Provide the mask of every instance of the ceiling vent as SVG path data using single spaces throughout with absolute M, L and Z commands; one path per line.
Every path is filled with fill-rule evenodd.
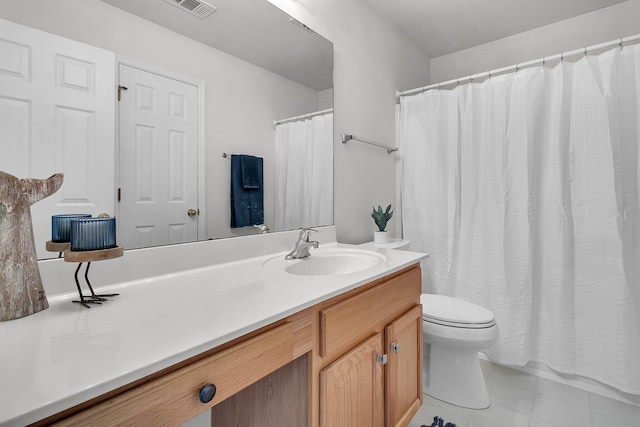
M 217 10 L 217 8 L 209 4 L 202 0 L 164 0 L 200 18 L 204 18 Z

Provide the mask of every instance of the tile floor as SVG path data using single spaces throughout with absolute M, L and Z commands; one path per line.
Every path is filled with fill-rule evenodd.
M 579 389 L 488 362 L 481 361 L 492 403 L 489 409 L 481 410 L 472 410 L 451 405 L 425 395 L 423 405 L 408 427 L 431 426 L 434 416 L 439 416 L 447 422 L 455 423 L 459 427 L 640 427 L 640 407 L 630 405 Z

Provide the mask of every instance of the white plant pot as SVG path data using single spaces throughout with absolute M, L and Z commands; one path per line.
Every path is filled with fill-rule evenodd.
M 375 231 L 374 234 L 374 243 L 379 244 L 385 244 L 390 242 L 389 233 L 386 231 Z

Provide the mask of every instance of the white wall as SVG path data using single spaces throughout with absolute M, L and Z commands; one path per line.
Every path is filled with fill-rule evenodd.
M 333 88 L 318 92 L 318 110 L 323 110 L 333 108 L 334 101 L 333 96 Z
M 631 0 L 586 14 L 482 45 L 431 59 L 431 83 L 436 83 L 548 56 L 640 33 L 640 0 Z
M 265 188 L 274 189 L 274 132 L 273 120 L 291 117 L 318 110 L 319 96 L 317 92 L 190 39 L 179 35 L 150 22 L 136 17 L 97 0 L 1 0 L 0 17 L 96 46 L 205 81 L 207 102 L 206 113 L 206 183 L 207 190 L 205 212 L 209 237 L 226 237 L 236 233 L 253 234 L 255 229 L 229 229 L 229 180 L 230 160 L 222 158 L 222 153 L 244 153 L 265 157 Z M 274 228 L 274 197 L 265 194 L 265 217 L 270 228 Z
M 387 205 L 396 201 L 395 154 L 387 155 L 384 150 L 355 142 L 341 144 L 341 133 L 347 133 L 388 145 L 395 145 L 395 91 L 420 86 L 429 83 L 429 58 L 415 45 L 393 27 L 386 23 L 361 0 L 268 0 L 334 43 L 334 175 L 335 223 L 339 242 L 358 243 L 372 240 L 375 226 L 370 216 L 372 205 Z M 390 229 L 395 231 L 395 225 L 390 223 Z
M 371 240 L 374 227 L 370 214 L 372 205 L 396 203 L 395 154 L 387 155 L 384 150 L 353 142 L 342 144 L 340 134 L 348 133 L 385 144 L 395 145 L 395 92 L 429 83 L 429 58 L 407 38 L 382 19 L 360 0 L 268 0 L 334 43 L 335 221 L 339 242 L 358 243 Z M 249 72 L 236 64 L 230 64 L 221 71 L 218 61 L 223 54 L 205 46 L 187 42 L 184 38 L 120 11 L 96 0 L 2 0 L 1 17 L 91 44 L 202 79 L 207 81 L 207 97 L 213 101 L 232 93 L 238 96 L 255 93 L 270 76 L 263 75 L 250 86 L 239 77 Z M 222 182 L 226 192 L 228 176 L 227 165 L 220 156 L 223 151 L 244 150 L 262 142 L 260 137 L 242 126 L 245 117 L 263 117 L 260 126 L 271 126 L 263 114 L 268 108 L 275 108 L 285 117 L 301 114 L 286 111 L 289 107 L 277 96 L 280 92 L 297 90 L 282 82 L 282 91 L 273 91 L 260 103 L 246 103 L 247 113 L 244 117 L 230 115 L 228 105 L 210 106 L 207 112 L 207 140 L 223 141 L 215 149 L 207 151 L 208 182 Z M 207 221 L 228 224 L 228 203 L 210 195 L 207 199 Z M 210 133 L 222 127 L 229 130 L 217 135 Z

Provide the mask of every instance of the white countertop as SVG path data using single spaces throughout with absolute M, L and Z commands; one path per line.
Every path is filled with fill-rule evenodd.
M 418 262 L 425 254 L 397 250 L 377 249 L 385 258 L 384 262 L 368 270 L 336 276 L 295 276 L 281 270 L 263 269 L 262 264 L 267 260 L 286 253 L 276 253 L 106 286 L 99 291 L 121 293 L 106 304 L 88 309 L 71 302 L 73 295 L 68 293 L 49 298 L 50 309 L 24 318 L 0 323 L 0 426 L 24 425 L 34 422 L 139 379 L 335 296 Z M 330 247 L 357 248 L 333 243 Z

